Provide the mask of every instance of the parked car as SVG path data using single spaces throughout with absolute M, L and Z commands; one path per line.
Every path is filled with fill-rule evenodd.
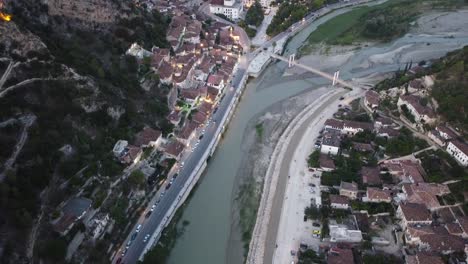
M 313 230 L 313 234 L 315 234 L 320 235 L 321 233 L 321 231 L 319 230 Z
M 139 232 L 142 226 L 143 225 L 139 224 L 136 229 L 136 232 Z
M 131 245 L 131 241 L 132 241 L 137 237 L 138 233 L 136 231 L 131 237 L 130 243 Z
M 145 235 L 145 236 L 143 240 L 143 241 L 145 244 L 148 240 L 150 236 L 150 234 L 149 234 Z
M 320 227 L 320 224 L 316 222 L 315 221 L 312 225 L 315 227 Z

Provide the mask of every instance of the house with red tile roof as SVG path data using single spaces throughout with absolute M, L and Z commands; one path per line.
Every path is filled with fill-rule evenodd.
M 430 225 L 432 222 L 432 217 L 430 212 L 425 206 L 421 204 L 409 203 L 403 203 L 399 205 L 397 211 L 397 215 L 401 220 L 401 226 L 405 229 L 410 225 Z
M 224 81 L 223 76 L 217 74 L 213 74 L 209 76 L 207 81 L 207 85 L 215 88 L 219 90 L 221 90 L 223 89 L 225 84 Z
M 151 146 L 152 147 L 158 147 L 160 144 L 162 140 L 162 135 L 161 131 L 147 127 L 135 135 L 134 145 L 142 148 Z
M 367 187 L 367 189 L 366 194 L 368 202 L 381 203 L 381 202 L 390 203 L 392 200 L 391 192 L 387 190 L 382 190 L 377 188 L 371 187 Z
M 330 197 L 330 207 L 336 209 L 345 209 L 345 210 L 349 209 L 350 202 L 348 197 L 340 195 L 335 195 L 331 194 Z
M 183 152 L 185 148 L 185 144 L 182 143 L 176 140 L 174 140 L 170 142 L 165 146 L 165 154 L 169 157 L 178 160 L 180 159 Z
M 406 201 L 412 203 L 416 203 L 425 205 L 428 209 L 432 211 L 437 209 L 441 206 L 437 197 L 438 196 L 442 196 L 450 193 L 449 189 L 446 185 L 434 183 L 430 183 L 420 182 L 421 183 L 409 184 L 407 183 L 403 184 L 402 190 L 406 197 Z
M 351 249 L 343 249 L 335 247 L 331 248 L 327 255 L 327 264 L 354 264 L 354 258 L 353 253 Z
M 427 106 L 423 106 L 420 102 L 421 98 L 417 96 L 413 95 L 401 95 L 398 100 L 397 104 L 400 109 L 402 105 L 406 105 L 406 106 L 411 113 L 415 118 L 416 122 L 421 123 L 429 124 L 433 124 L 436 120 L 436 116 L 433 110 Z
M 362 167 L 360 173 L 362 181 L 363 184 L 366 185 L 375 186 L 383 184 L 380 178 L 380 168 L 378 167 Z
M 417 252 L 416 255 L 407 255 L 405 259 L 406 260 L 406 264 L 445 264 L 445 263 L 440 256 L 433 254 L 428 254 L 425 252 Z
M 372 90 L 370 90 L 365 93 L 364 101 L 365 105 L 369 107 L 372 111 L 372 109 L 376 109 L 379 105 L 380 101 L 380 98 L 378 93 Z

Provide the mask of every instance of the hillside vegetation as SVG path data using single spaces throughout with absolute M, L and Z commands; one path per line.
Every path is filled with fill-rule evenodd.
M 16 65 L 7 79 L 3 88 L 13 86 L 26 80 L 38 79 L 0 96 L 0 121 L 15 120 L 12 125 L 0 127 L 0 141 L 3 147 L 0 153 L 0 172 L 4 177 L 0 178 L 0 231 L 8 249 L 0 258 L 16 263 L 24 254 L 29 232 L 41 210 L 46 210 L 46 216 L 80 189 L 89 180 L 96 176 L 101 180 L 115 181 L 123 169 L 113 158 L 111 149 L 118 139 L 132 140 L 133 135 L 145 126 L 157 127 L 166 133 L 172 129 L 165 117 L 168 113 L 166 98 L 168 87 L 160 88 L 157 76 L 151 76 L 147 89 L 142 89 L 139 79 L 143 74 L 134 57 L 125 56 L 125 50 L 136 40 L 147 49 L 153 46 L 167 47 L 166 30 L 170 19 L 156 12 L 148 13 L 131 5 L 119 4 L 119 19 L 112 23 L 96 25 L 83 23 L 64 16 L 50 16 L 47 6 L 31 0 L 12 1 L 8 8 L 14 17 L 11 23 L 0 23 L 0 74 L 4 73 L 10 60 Z M 38 249 L 42 263 L 62 263 L 63 252 L 54 256 L 56 252 L 45 250 L 59 240 L 51 231 L 50 219 L 44 218 L 44 228 L 39 230 Z M 11 169 L 3 168 L 3 163 L 13 152 L 23 130 L 19 119 L 35 115 L 35 120 L 27 131 L 27 139 Z M 99 258 L 93 263 L 102 263 Z
M 449 54 L 435 63 L 430 70 L 436 74 L 436 81 L 431 93 L 432 97 L 438 102 L 439 106 L 437 112 L 443 116 L 446 120 L 465 132 L 468 131 L 468 48 L 466 45 L 463 49 L 449 53 Z

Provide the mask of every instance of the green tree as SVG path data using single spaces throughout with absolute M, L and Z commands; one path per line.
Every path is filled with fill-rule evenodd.
M 260 26 L 264 18 L 263 8 L 258 0 L 256 0 L 252 6 L 251 6 L 247 12 L 245 17 L 245 21 L 247 24 L 257 26 L 257 27 Z
M 310 154 L 307 161 L 308 161 L 308 166 L 314 168 L 320 167 L 319 166 L 320 151 L 318 150 L 316 150 Z
M 132 172 L 128 178 L 128 182 L 132 188 L 140 188 L 145 182 L 145 176 L 140 170 L 136 170 Z

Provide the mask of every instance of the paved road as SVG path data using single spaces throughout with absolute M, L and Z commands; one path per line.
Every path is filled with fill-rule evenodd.
M 144 211 L 144 215 L 152 205 L 159 199 L 161 200 L 155 208 L 154 212 L 146 219 L 143 215 L 138 222 L 133 228 L 132 231 L 122 245 L 121 250 L 123 249 L 134 233 L 138 224 L 142 224 L 142 228 L 130 246 L 123 259 L 123 263 L 136 263 L 147 245 L 143 241 L 146 234 L 152 234 L 156 232 L 159 225 L 168 221 L 165 216 L 175 200 L 181 199 L 179 195 L 189 180 L 191 174 L 196 168 L 206 151 L 210 151 L 208 148 L 212 140 L 216 140 L 217 135 L 215 135 L 219 125 L 219 122 L 226 113 L 232 100 L 234 100 L 235 94 L 241 87 L 241 82 L 243 77 L 246 73 L 246 69 L 248 64 L 246 58 L 242 57 L 239 62 L 239 66 L 232 79 L 232 88 L 229 86 L 225 88 L 225 95 L 222 101 L 219 102 L 218 109 L 212 118 L 213 121 L 207 126 L 204 135 L 196 149 L 187 158 L 184 162 L 184 166 L 180 171 L 178 176 L 162 198 L 158 197 L 164 188 L 158 192 L 149 204 L 148 208 Z M 114 258 L 115 262 L 119 258 L 122 251 Z
M 248 52 L 250 47 L 243 47 L 247 54 L 240 58 L 238 68 L 232 78 L 232 88 L 228 85 L 226 89 L 224 98 L 219 104 L 217 112 L 212 116 L 213 120 L 206 128 L 204 135 L 197 148 L 187 158 L 184 162 L 184 166 L 180 171 L 178 176 L 174 181 L 170 188 L 161 199 L 159 196 L 164 188 L 155 195 L 144 212 L 145 214 L 151 206 L 158 200 L 160 200 L 153 213 L 147 218 L 142 217 L 135 225 L 122 245 L 120 250 L 122 250 L 135 232 L 136 226 L 141 223 L 142 227 L 123 258 L 123 264 L 136 263 L 146 247 L 146 243 L 143 242 L 143 238 L 149 233 L 151 237 L 162 223 L 167 223 L 168 219 L 165 219 L 165 216 L 175 201 L 180 198 L 180 194 L 182 190 L 189 181 L 191 174 L 196 168 L 204 154 L 209 150 L 208 148 L 212 141 L 218 136 L 214 133 L 218 130 L 219 122 L 226 113 L 238 90 L 241 89 L 241 81 L 247 73 L 247 69 L 250 63 L 260 51 L 268 47 L 283 37 L 292 35 L 306 26 L 315 19 L 315 14 L 309 14 L 306 19 L 295 24 L 288 30 L 272 38 L 252 52 Z M 244 34 L 241 37 L 241 43 L 245 45 L 247 42 L 250 46 L 250 41 L 245 41 L 245 32 L 241 30 Z M 119 258 L 122 251 L 119 251 L 114 260 L 115 261 Z M 206 5 L 199 9 L 206 12 Z M 220 18 L 216 16 L 212 17 L 218 21 Z M 358 0 L 353 1 L 358 3 Z

